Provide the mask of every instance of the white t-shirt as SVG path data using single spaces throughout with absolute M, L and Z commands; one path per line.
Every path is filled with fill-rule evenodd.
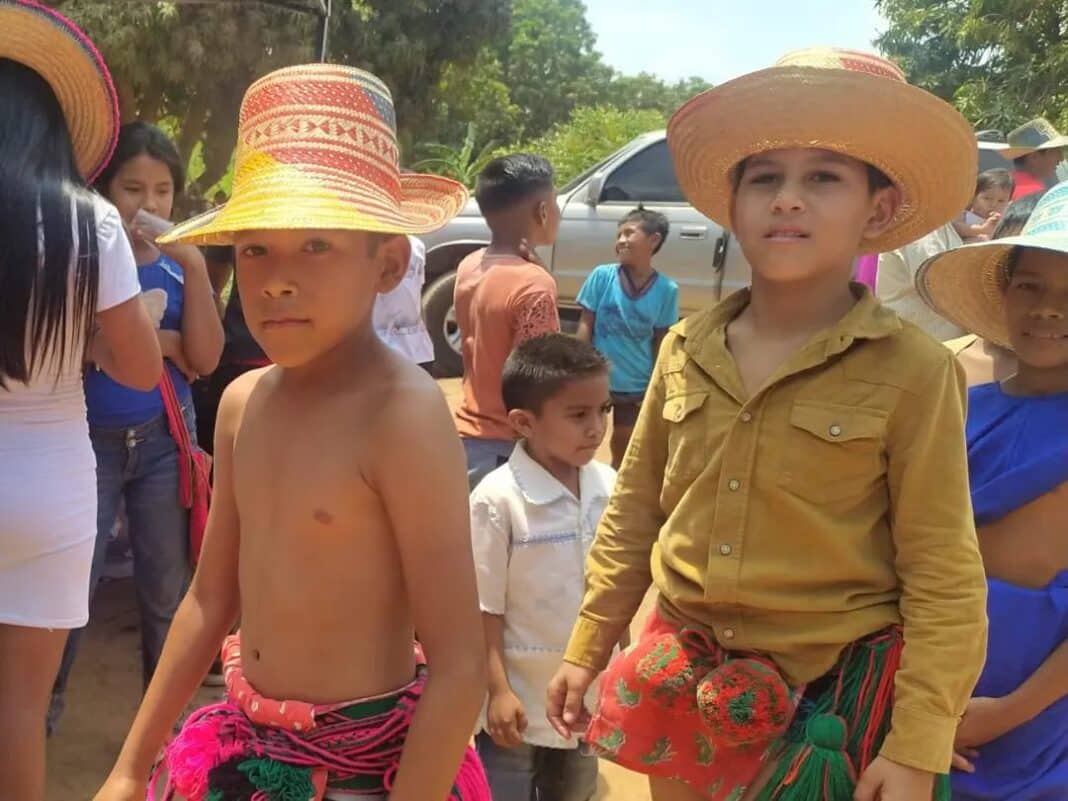
M 416 363 L 422 364 L 434 361 L 433 344 L 422 317 L 421 296 L 425 278 L 425 245 L 420 239 L 410 236 L 411 254 L 407 271 L 400 284 L 391 292 L 377 296 L 373 312 L 373 325 L 380 338 L 387 344 Z
M 529 724 L 522 739 L 530 745 L 563 749 L 578 748 L 578 740 L 564 740 L 551 728 L 545 717 L 545 691 L 560 664 L 583 599 L 585 559 L 615 483 L 616 472 L 602 462 L 592 462 L 580 469 L 580 498 L 576 498 L 567 488 L 530 457 L 522 443 L 518 443 L 508 463 L 491 472 L 475 489 L 470 498 L 473 548 L 481 610 L 488 614 L 504 616 L 504 657 L 509 683 L 524 707 Z M 591 704 L 596 699 L 596 688 L 592 686 L 586 700 Z M 485 711 L 479 725 L 485 727 Z

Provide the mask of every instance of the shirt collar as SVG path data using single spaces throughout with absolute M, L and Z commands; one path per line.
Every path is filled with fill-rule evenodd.
M 865 285 L 853 282 L 852 287 L 858 299 L 852 308 L 838 321 L 814 336 L 794 358 L 799 362 L 791 366 L 797 371 L 820 363 L 844 351 L 857 340 L 874 340 L 890 336 L 902 329 L 901 321 L 895 313 L 882 305 Z M 685 319 L 671 329 L 684 339 L 684 349 L 708 374 L 713 374 L 723 359 L 723 353 L 726 349 L 726 327 L 750 302 L 750 288 L 745 288 L 733 294 L 705 314 Z
M 527 451 L 524 442 L 519 441 L 514 449 L 508 463 L 515 481 L 526 502 L 538 506 L 548 505 L 565 498 L 577 503 L 570 490 L 531 457 Z M 596 481 L 595 468 L 591 465 L 585 465 L 579 469 L 581 504 L 584 507 L 597 497 L 605 495 L 604 488 Z

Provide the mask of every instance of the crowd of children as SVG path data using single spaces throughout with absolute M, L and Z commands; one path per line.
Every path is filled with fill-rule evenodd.
M 482 171 L 474 192 L 493 239 L 459 266 L 454 299 L 463 343 L 463 398 L 454 416 L 427 370 L 428 344 L 413 315 L 426 258 L 418 236 L 441 227 L 462 209 L 468 191 L 449 178 L 401 173 L 392 98 L 378 77 L 351 67 L 321 64 L 280 69 L 254 82 L 242 101 L 232 194 L 225 205 L 173 227 L 161 224 L 184 180 L 174 147 L 158 129 L 137 122 L 119 129 L 115 91 L 95 49 L 65 18 L 29 0 L 0 0 L 0 98 L 18 112 L 0 119 L 0 237 L 13 244 L 0 258 L 0 451 L 9 456 L 0 552 L 0 782 L 14 798 L 43 801 L 45 720 L 55 723 L 74 651 L 120 498 L 129 520 L 143 641 L 145 697 L 97 800 L 280 801 L 592 801 L 601 757 L 648 775 L 653 801 L 1058 801 L 1068 794 L 1068 200 L 1068 183 L 1008 205 L 1021 180 L 1002 170 L 976 176 L 973 131 L 961 115 L 875 55 L 824 48 L 802 51 L 694 97 L 672 117 L 667 138 L 681 188 L 697 210 L 731 230 L 752 268 L 752 287 L 679 322 L 678 286 L 652 264 L 671 232 L 665 216 L 638 206 L 618 223 L 615 261 L 593 269 L 581 292 L 578 336 L 561 333 L 555 283 L 537 251 L 554 243 L 560 219 L 551 164 L 528 153 L 497 158 Z M 214 372 L 225 343 L 215 290 L 233 267 L 240 315 L 256 347 L 212 401 L 213 494 L 202 549 L 193 548 L 183 451 L 196 436 L 191 379 Z M 852 280 L 859 254 L 901 252 L 934 230 L 966 239 L 903 268 L 917 299 L 966 338 L 941 345 Z M 176 725 L 220 650 L 227 697 Z M 1038 171 L 1059 141 L 1049 134 L 1025 154 Z M 627 630 L 648 597 L 653 608 L 632 645 Z M 915 128 L 909 140 L 892 133 L 904 109 Z M 610 428 L 613 467 L 594 460 Z M 29 486 L 52 479 L 47 508 Z

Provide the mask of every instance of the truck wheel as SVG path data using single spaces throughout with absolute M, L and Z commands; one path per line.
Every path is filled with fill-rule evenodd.
M 456 272 L 448 272 L 437 278 L 424 292 L 422 302 L 423 316 L 433 343 L 435 355 L 435 375 L 445 378 L 461 376 L 463 372 L 462 351 L 462 342 L 459 327 L 456 319 L 453 299 L 456 276 Z

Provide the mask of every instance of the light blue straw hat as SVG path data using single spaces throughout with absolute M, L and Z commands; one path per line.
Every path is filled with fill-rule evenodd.
M 1050 189 L 1041 199 L 1019 235 L 996 240 L 971 244 L 944 252 L 929 259 L 920 267 L 916 277 L 916 286 L 922 298 L 943 316 L 966 330 L 1002 347 L 1010 346 L 1002 294 L 1009 280 L 1006 268 L 1010 253 L 1017 247 L 1036 248 L 1068 255 L 1068 180 Z

